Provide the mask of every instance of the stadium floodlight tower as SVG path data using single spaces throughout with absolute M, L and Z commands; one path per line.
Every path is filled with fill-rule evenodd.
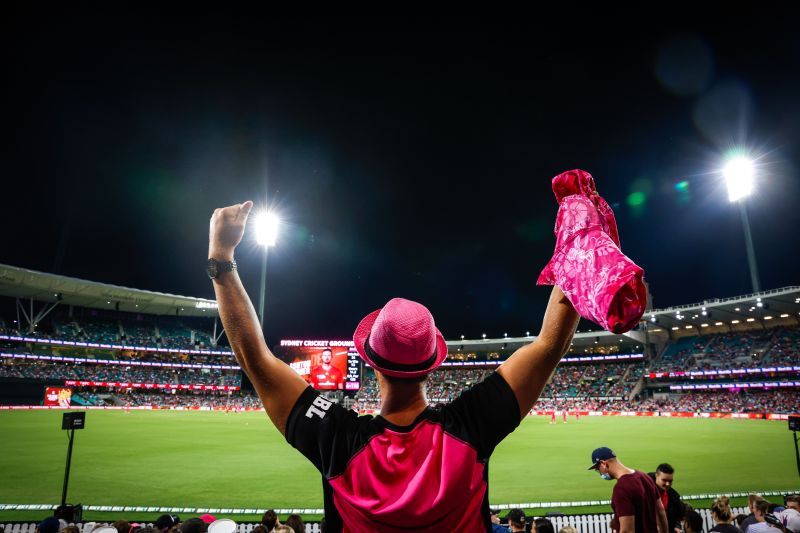
M 753 161 L 746 157 L 738 154 L 729 157 L 722 171 L 726 182 L 730 202 L 738 203 L 741 215 L 744 231 L 753 293 L 760 292 L 760 286 L 753 242 L 745 203 L 745 199 L 752 193 L 755 171 L 755 167 Z
M 258 313 L 261 327 L 263 331 L 264 319 L 265 296 L 266 284 L 266 275 L 268 248 L 276 244 L 280 220 L 275 214 L 268 211 L 264 211 L 257 214 L 254 220 L 256 242 L 262 247 L 262 265 L 260 290 L 259 309 Z

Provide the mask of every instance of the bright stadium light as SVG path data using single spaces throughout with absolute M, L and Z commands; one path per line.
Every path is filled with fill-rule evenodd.
M 270 246 L 274 246 L 276 242 L 280 220 L 274 213 L 264 211 L 256 215 L 254 222 L 256 240 L 259 245 L 267 247 Z
M 261 327 L 263 331 L 266 282 L 266 273 L 268 249 L 276 244 L 277 237 L 280 224 L 280 220 L 274 213 L 267 211 L 263 211 L 256 214 L 254 221 L 255 233 L 255 237 L 258 244 L 263 247 L 262 256 L 262 265 L 259 308 L 258 313 Z
M 741 215 L 745 238 L 753 292 L 760 292 L 760 286 L 754 247 L 744 200 L 752 193 L 756 171 L 753 160 L 743 155 L 741 150 L 736 150 L 729 155 L 723 167 L 722 172 L 726 182 L 730 202 L 738 203 Z
M 742 156 L 735 156 L 730 158 L 723 168 L 723 174 L 725 178 L 730 202 L 735 202 L 750 195 L 753 188 L 753 180 L 755 173 L 754 163 L 749 158 Z

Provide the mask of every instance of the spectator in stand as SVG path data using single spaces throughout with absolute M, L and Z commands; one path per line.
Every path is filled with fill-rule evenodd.
M 274 533 L 295 533 L 295 530 L 287 525 L 283 525 L 279 524 L 273 529 Z
M 558 533 L 578 533 L 577 529 L 574 527 L 570 525 L 566 525 L 561 528 Z
M 508 521 L 510 530 L 513 533 L 522 532 L 526 532 L 526 522 L 527 518 L 524 512 L 520 509 L 512 509 L 506 516 L 506 520 Z
M 756 504 L 760 502 L 766 502 L 764 498 L 757 494 L 751 493 L 748 497 L 748 507 L 751 513 L 741 522 L 740 527 L 743 533 L 747 533 L 749 527 L 757 522 L 756 518 L 755 513 Z M 767 502 L 767 508 L 769 504 Z
M 52 516 L 45 519 L 39 523 L 36 527 L 36 533 L 58 533 L 61 528 L 61 524 L 59 518 Z
M 172 527 L 179 524 L 180 520 L 179 516 L 171 514 L 163 514 L 153 523 L 154 527 L 159 530 L 163 533 L 167 533 Z
M 703 533 L 703 521 L 702 517 L 699 513 L 691 509 L 686 511 L 685 517 L 683 519 L 683 530 L 687 533 Z
M 490 509 L 489 514 L 490 512 L 490 521 L 492 525 L 491 533 L 508 533 L 508 529 L 500 525 L 500 521 L 499 512 L 497 509 Z
M 251 533 L 270 533 L 274 530 L 272 529 L 267 529 L 267 527 L 262 524 L 258 524 L 260 525 L 255 526 L 252 531 Z
M 532 531 L 535 530 L 535 533 L 555 533 L 555 530 L 553 524 L 549 519 L 545 518 L 536 518 L 533 524 Z
M 116 529 L 118 533 L 130 533 L 131 527 L 130 522 L 123 520 L 117 520 L 111 525 Z
M 680 532 L 681 526 L 681 522 L 685 514 L 685 506 L 680 499 L 680 495 L 672 486 L 674 479 L 674 469 L 669 463 L 663 463 L 657 466 L 656 472 L 648 474 L 654 481 L 659 490 L 661 500 L 667 514 L 668 527 L 670 531 Z
M 787 509 L 793 509 L 800 512 L 800 495 L 790 495 L 785 497 L 785 502 Z
M 181 523 L 178 527 L 178 531 L 181 533 L 206 533 L 208 528 L 208 524 L 200 518 L 191 518 Z
M 770 524 L 766 521 L 770 506 L 770 503 L 766 500 L 762 498 L 762 499 L 756 501 L 753 507 L 753 514 L 756 522 L 749 525 L 745 531 L 751 533 L 776 533 L 774 526 Z
M 735 525 L 729 502 L 729 498 L 725 496 L 721 496 L 715 500 L 711 507 L 711 515 L 712 519 L 715 523 L 714 527 L 710 529 L 709 533 L 742 533 L 740 529 Z
M 59 533 L 81 533 L 81 531 L 79 527 L 73 524 L 62 528 Z
M 261 520 L 261 524 L 265 527 L 268 533 L 272 531 L 279 522 L 276 512 L 271 509 L 265 512 Z
M 305 533 L 305 527 L 302 519 L 299 515 L 295 514 L 288 515 L 285 525 L 289 527 L 296 533 Z
M 647 474 L 627 467 L 619 461 L 611 449 L 604 447 L 595 449 L 592 453 L 592 465 L 588 469 L 597 471 L 603 479 L 609 480 L 613 479 L 617 480 L 612 493 L 611 505 L 614 515 L 611 528 L 620 533 L 665 533 L 669 531 L 666 513 L 662 504 L 658 489 L 653 481 Z
M 800 512 L 792 508 L 785 508 L 783 511 L 775 513 L 776 518 L 780 521 L 785 528 L 793 533 L 800 533 Z

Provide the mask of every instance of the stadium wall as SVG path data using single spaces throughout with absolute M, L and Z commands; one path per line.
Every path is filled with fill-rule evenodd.
M 780 413 L 734 413 L 712 412 L 648 412 L 626 411 L 578 411 L 579 416 L 649 417 L 682 418 L 712 418 L 770 420 L 788 420 L 789 415 Z M 32 405 L 0 405 L 0 410 L 49 410 L 53 409 L 72 410 L 140 410 L 225 411 L 230 409 L 223 407 L 158 406 L 77 406 L 71 407 Z M 527 416 L 551 416 L 554 411 L 533 411 Z M 262 411 L 262 408 L 238 408 L 229 410 L 240 412 Z M 360 414 L 379 414 L 373 410 L 360 411 Z M 562 411 L 556 411 L 559 415 Z M 574 410 L 569 413 L 574 414 Z

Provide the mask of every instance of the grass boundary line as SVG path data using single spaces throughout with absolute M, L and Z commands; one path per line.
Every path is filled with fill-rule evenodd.
M 268 509 L 204 508 L 180 507 L 130 506 L 106 506 L 84 505 L 84 511 L 109 512 L 185 513 L 194 514 L 214 513 L 223 514 L 248 515 L 263 515 Z M 587 507 L 605 505 L 610 505 L 610 500 L 590 500 L 588 501 L 554 502 L 538 502 L 495 504 L 491 504 L 490 507 L 503 510 L 515 508 L 528 509 L 562 508 L 567 507 Z M 731 498 L 746 497 L 753 492 L 765 496 L 779 496 L 800 493 L 800 488 L 777 491 L 742 491 L 723 494 L 719 493 L 706 493 L 681 496 L 681 500 L 701 500 L 712 499 L 723 495 Z M 42 511 L 54 509 L 59 504 L 0 504 L 0 511 Z M 279 514 L 303 514 L 307 515 L 324 514 L 324 509 L 281 508 L 274 511 Z

